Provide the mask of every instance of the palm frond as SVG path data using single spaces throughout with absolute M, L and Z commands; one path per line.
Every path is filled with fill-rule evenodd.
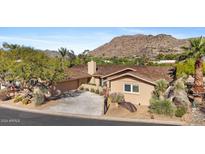
M 189 58 L 195 58 L 203 55 L 204 53 L 205 55 L 205 40 L 202 36 L 199 38 L 194 38 L 189 40 L 190 44 L 190 46 L 188 47 L 183 47 L 181 48 L 185 51 L 179 56 L 178 61 L 183 61 Z

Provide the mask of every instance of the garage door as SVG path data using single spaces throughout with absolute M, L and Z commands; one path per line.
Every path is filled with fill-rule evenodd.
M 68 81 L 57 83 L 56 88 L 58 89 L 62 92 L 64 92 L 70 90 L 74 90 L 78 88 L 79 87 L 78 84 L 78 80 L 71 80 L 73 81 Z

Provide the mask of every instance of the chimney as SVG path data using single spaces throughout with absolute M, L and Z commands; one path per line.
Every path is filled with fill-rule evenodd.
M 95 63 L 92 59 L 92 61 L 88 62 L 88 74 L 93 75 L 95 72 L 96 74 L 96 61 Z

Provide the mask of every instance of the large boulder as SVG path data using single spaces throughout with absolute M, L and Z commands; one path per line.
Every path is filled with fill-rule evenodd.
M 178 107 L 179 106 L 183 106 L 187 108 L 191 105 L 191 103 L 188 97 L 187 90 L 186 92 L 186 87 L 184 83 L 185 82 L 184 78 L 180 78 L 176 80 L 172 85 L 168 87 L 167 91 L 165 93 L 165 97 L 173 101 L 174 105 Z
M 123 101 L 119 103 L 120 106 L 130 111 L 131 112 L 136 112 L 137 110 L 136 106 L 133 104 L 129 102 L 127 102 Z
M 183 92 L 182 95 L 175 95 L 172 100 L 173 100 L 173 103 L 178 107 L 179 106 L 183 106 L 187 108 L 189 107 L 191 103 L 188 98 L 187 95 L 186 96 Z

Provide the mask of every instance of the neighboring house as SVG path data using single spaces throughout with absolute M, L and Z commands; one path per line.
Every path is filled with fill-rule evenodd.
M 171 79 L 168 74 L 170 68 L 165 66 L 131 66 L 131 67 L 119 65 L 102 65 L 96 66 L 96 62 L 92 61 L 87 63 L 89 65 L 80 65 L 72 67 L 67 70 L 70 75 L 70 78 L 57 84 L 56 87 L 62 91 L 68 91 L 66 90 L 76 89 L 82 84 L 88 83 L 93 85 L 100 86 L 107 85 L 110 89 L 110 93 L 116 92 L 120 92 L 124 94 L 125 100 L 134 103 L 134 104 L 149 105 L 149 101 L 152 95 L 154 88 L 156 80 L 163 79 L 170 81 Z

